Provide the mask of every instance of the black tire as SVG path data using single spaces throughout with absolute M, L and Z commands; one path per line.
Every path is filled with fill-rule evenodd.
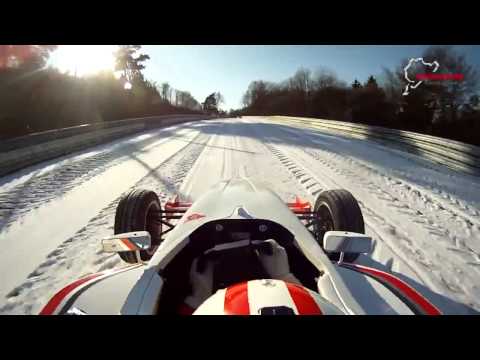
M 149 231 L 152 241 L 152 248 L 140 251 L 141 261 L 148 261 L 152 256 L 161 241 L 162 225 L 160 221 L 159 212 L 161 209 L 161 204 L 156 193 L 152 191 L 139 189 L 140 190 L 133 190 L 121 199 L 117 207 L 115 216 L 114 233 L 116 234 L 135 231 Z M 123 260 L 129 263 L 137 263 L 135 252 L 122 252 L 118 254 Z
M 323 237 L 326 231 L 347 231 L 365 234 L 365 229 L 364 220 L 358 202 L 350 192 L 341 188 L 340 190 L 327 190 L 320 193 L 315 202 L 314 210 L 317 216 L 317 220 L 314 226 L 314 232 L 317 241 L 323 248 Z M 344 253 L 344 262 L 353 262 L 357 259 L 359 255 L 355 253 Z M 329 253 L 328 256 L 333 261 L 338 261 L 340 253 Z

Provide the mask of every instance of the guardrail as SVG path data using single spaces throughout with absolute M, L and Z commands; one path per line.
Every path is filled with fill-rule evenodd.
M 447 166 L 452 169 L 457 170 L 473 175 L 480 176 L 480 147 L 452 140 L 406 131 L 339 121 L 300 117 L 272 116 L 270 118 L 278 122 L 287 122 L 293 125 L 308 126 L 332 133 L 345 135 L 349 137 L 371 140 L 386 145 L 395 147 L 421 156 L 424 158 L 439 164 Z
M 179 114 L 173 115 L 138 118 L 107 122 L 88 124 L 72 127 L 47 131 L 28 135 L 0 142 L 0 176 L 5 175 L 40 162 L 62 156 L 96 145 L 114 140 L 128 135 L 155 128 L 185 122 L 211 118 L 204 115 Z

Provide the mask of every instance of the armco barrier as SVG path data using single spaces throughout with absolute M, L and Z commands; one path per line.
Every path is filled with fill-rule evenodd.
M 402 149 L 421 156 L 426 159 L 472 175 L 480 176 L 480 147 L 452 140 L 412 132 L 367 125 L 350 123 L 339 121 L 310 118 L 279 116 L 273 116 L 269 119 L 279 123 L 286 123 L 303 127 L 307 126 L 324 131 L 356 138 L 372 140 L 387 145 Z
M 96 145 L 104 143 L 129 135 L 150 129 L 166 126 L 183 122 L 205 119 L 210 118 L 203 115 L 192 115 L 175 115 L 150 117 L 130 119 L 100 123 L 88 124 L 73 127 L 42 132 L 16 138 L 0 143 L 0 176 L 2 176 L 40 162 L 58 157 Z

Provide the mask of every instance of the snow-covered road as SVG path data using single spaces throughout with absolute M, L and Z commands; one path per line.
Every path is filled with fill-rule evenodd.
M 105 254 L 100 251 L 100 238 L 112 233 L 115 208 L 120 196 L 131 189 L 140 187 L 156 190 L 163 202 L 175 192 L 185 199 L 193 200 L 218 181 L 238 176 L 250 177 L 264 182 L 284 199 L 291 200 L 296 194 L 312 202 L 322 189 L 347 188 L 360 201 L 368 232 L 376 242 L 372 257 L 362 257 L 361 262 L 384 266 L 428 294 L 432 301 L 447 313 L 467 313 L 473 309 L 480 310 L 480 180 L 424 161 L 413 155 L 390 149 L 371 142 L 323 134 L 317 130 L 305 129 L 273 123 L 268 118 L 251 118 L 227 119 L 188 123 L 136 135 L 33 167 L 0 179 L 0 314 L 36 314 L 55 291 L 78 277 L 95 272 L 124 265 L 117 255 Z

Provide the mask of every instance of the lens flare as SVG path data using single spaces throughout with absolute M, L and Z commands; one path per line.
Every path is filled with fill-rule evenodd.
M 58 68 L 62 72 L 81 77 L 94 74 L 99 72 L 108 70 L 113 71 L 115 65 L 114 52 L 118 47 L 115 45 L 61 45 L 57 50 L 52 53 L 49 63 L 54 67 Z

